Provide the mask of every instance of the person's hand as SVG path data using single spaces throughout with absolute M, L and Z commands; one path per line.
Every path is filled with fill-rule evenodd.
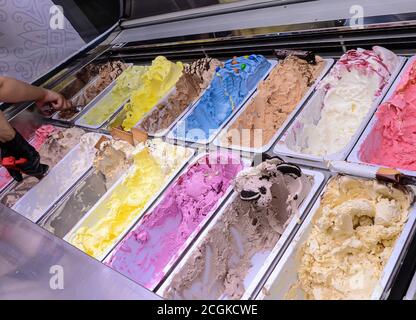
M 37 106 L 40 108 L 48 104 L 54 108 L 56 110 L 64 110 L 72 107 L 72 105 L 71 101 L 66 99 L 60 94 L 56 92 L 50 90 L 44 89 L 44 94 L 40 99 L 36 101 Z
M 49 168 L 49 166 L 40 163 L 40 156 L 36 149 L 32 146 L 16 131 L 15 136 L 12 140 L 5 142 L 0 142 L 1 152 L 1 158 L 13 157 L 17 160 L 23 158 L 27 160 L 27 162 L 23 164 L 15 165 L 19 170 L 14 169 L 10 168 L 6 168 L 11 176 L 17 181 L 19 182 L 23 180 L 22 173 L 35 177 L 39 179 L 45 175 Z

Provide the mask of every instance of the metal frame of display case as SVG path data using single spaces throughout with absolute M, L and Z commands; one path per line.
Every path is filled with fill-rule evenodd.
M 0 299 L 121 299 L 159 299 L 156 295 L 146 289 L 139 286 L 122 275 L 78 250 L 66 242 L 54 236 L 22 216 L 0 204 Z
M 98 46 L 85 48 L 34 83 L 39 85 L 52 78 L 45 86 L 49 89 L 74 74 L 84 66 L 92 62 L 103 62 L 116 59 L 120 59 L 126 62 L 149 62 L 158 55 L 164 55 L 170 59 L 187 61 L 208 55 L 222 59 L 246 53 L 258 53 L 269 57 L 273 57 L 273 50 L 278 48 L 312 50 L 325 57 L 336 58 L 349 49 L 359 47 L 369 48 L 374 45 L 383 45 L 401 54 L 409 56 L 416 53 L 416 6 L 413 0 L 403 0 L 393 3 L 387 0 L 377 1 L 375 5 L 369 6 L 362 30 L 349 27 L 349 19 L 344 7 L 336 8 L 332 5 L 315 22 L 310 18 L 313 12 L 306 12 L 313 5 L 317 6 L 316 12 L 332 1 L 326 0 L 313 1 L 254 1 L 249 5 L 241 3 L 230 5 L 222 12 L 220 7 L 210 7 L 135 20 L 120 21 L 120 29 L 116 25 L 108 37 L 96 41 L 102 41 Z M 12 281 L 18 290 L 6 293 L 0 290 L 0 298 L 20 297 L 57 298 L 155 298 L 157 297 L 103 265 L 93 260 L 19 215 L 1 206 L 0 211 L 0 237 L 2 228 L 7 224 L 16 225 L 14 232 L 31 234 L 45 245 L 37 249 L 51 263 L 60 259 L 64 256 L 85 275 L 95 275 L 86 282 L 79 278 L 71 284 L 73 291 L 67 291 L 69 297 L 42 289 L 42 281 L 46 281 L 46 274 L 25 285 L 24 277 L 16 277 L 11 280 L 0 273 L 0 281 Z M 42 124 L 50 121 L 43 118 L 36 112 L 33 104 L 20 104 L 6 111 L 6 115 L 14 127 L 19 131 L 32 132 Z M 416 252 L 416 242 L 415 238 L 392 286 L 389 298 L 402 299 L 414 273 L 415 263 L 407 262 Z M 38 272 L 32 268 L 42 267 L 42 264 L 33 264 L 32 253 L 25 250 L 19 252 L 14 248 L 20 244 L 9 241 L 7 246 L 0 246 L 0 258 L 12 253 L 17 255 L 13 261 L 15 270 L 21 270 L 22 264 L 27 272 Z M 88 292 L 89 288 L 103 279 L 112 283 L 111 289 L 106 296 L 107 289 L 103 286 L 92 292 Z M 291 14 L 292 18 L 290 25 L 285 17 Z M 362 4 L 370 4 L 370 0 L 363 0 Z M 200 28 L 205 28 L 205 32 L 200 32 Z M 293 16 L 294 11 L 300 14 Z M 79 292 L 85 292 L 80 297 Z M 348 0 L 347 3 L 357 2 Z M 274 13 L 274 20 L 270 20 Z

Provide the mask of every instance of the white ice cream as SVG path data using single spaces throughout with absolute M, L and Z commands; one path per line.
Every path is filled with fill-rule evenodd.
M 395 69 L 399 61 L 398 57 L 393 53 L 381 47 L 374 47 L 372 51 L 363 49 L 351 50 L 343 55 L 333 68 L 328 76 L 320 83 L 318 92 L 322 97 L 321 104 L 314 109 L 315 114 L 301 117 L 301 131 L 296 133 L 296 144 L 289 147 L 299 152 L 320 156 L 336 153 L 343 149 L 350 141 L 373 105 L 374 101 L 381 93 L 388 81 L 391 74 Z

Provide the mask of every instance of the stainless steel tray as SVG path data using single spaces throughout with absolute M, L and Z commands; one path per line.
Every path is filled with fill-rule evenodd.
M 66 241 L 71 243 L 72 238 L 76 235 L 76 231 L 80 228 L 84 226 L 90 227 L 94 225 L 104 217 L 106 213 L 105 202 L 110 199 L 113 193 L 129 174 L 133 168 L 133 166 L 124 174 L 118 180 L 100 199 L 78 222 L 64 238 Z M 169 185 L 171 182 L 194 155 L 195 151 L 194 149 L 182 147 L 190 153 L 188 157 L 170 176 L 166 177 L 165 183 L 160 187 L 158 192 L 155 193 L 142 209 L 138 211 L 134 219 L 128 225 L 120 235 L 118 235 L 111 245 L 106 248 L 101 255 L 94 257 L 101 262 L 110 253 L 117 244 L 142 217 L 149 208 Z
M 94 169 L 92 169 L 80 179 L 68 193 L 45 214 L 44 218 L 39 221 L 38 224 L 45 229 L 54 234 L 58 237 L 63 238 L 75 225 L 104 194 L 107 190 L 105 179 L 101 174 Z
M 323 156 L 317 156 L 295 151 L 287 145 L 294 145 L 296 140 L 297 133 L 303 129 L 303 120 L 310 118 L 314 119 L 318 121 L 317 115 L 320 116 L 321 104 L 324 94 L 323 90 L 316 90 L 314 94 L 299 114 L 297 118 L 289 127 L 285 133 L 276 144 L 273 151 L 275 154 L 297 159 L 307 160 L 303 162 L 318 167 L 326 168 L 326 161 L 337 160 L 345 160 L 366 126 L 368 122 L 399 73 L 405 62 L 406 58 L 399 56 L 400 60 L 395 70 L 392 74 L 388 82 L 379 96 L 375 98 L 370 109 L 355 134 L 351 137 L 350 141 L 343 149 L 336 153 Z
M 385 166 L 375 164 L 367 163 L 361 160 L 359 155 L 359 151 L 362 145 L 372 130 L 375 125 L 377 121 L 376 113 L 374 114 L 371 119 L 365 130 L 358 141 L 353 149 L 347 159 L 349 162 L 362 164 L 378 168 L 383 167 L 387 167 Z M 391 96 L 393 95 L 399 84 L 402 76 L 407 70 L 416 60 L 416 56 L 414 56 L 408 60 L 399 76 L 398 76 L 396 80 L 383 100 L 383 102 L 388 101 Z M 416 171 L 402 169 L 398 168 L 401 171 L 407 175 L 416 176 Z
M 284 300 L 286 294 L 297 281 L 297 266 L 298 264 L 296 255 L 300 247 L 308 237 L 312 224 L 313 218 L 320 206 L 320 200 L 322 195 L 326 190 L 326 185 L 311 210 L 307 215 L 305 220 L 299 229 L 262 289 L 260 291 L 255 300 Z M 397 239 L 390 257 L 384 269 L 378 284 L 372 294 L 371 299 L 383 299 L 389 291 L 388 284 L 396 271 L 397 273 L 397 267 L 400 263 L 402 256 L 409 244 L 411 237 L 414 232 L 414 228 L 416 217 L 416 207 L 414 203 L 409 212 L 408 219 L 398 239 Z M 302 299 L 302 296 L 297 296 L 298 299 Z
M 90 125 L 86 123 L 84 117 L 90 112 L 95 109 L 100 102 L 109 95 L 111 95 L 111 91 L 115 85 L 117 79 L 116 79 L 104 90 L 98 95 L 89 103 L 88 107 L 84 108 L 84 112 L 78 118 L 75 122 L 75 125 L 81 127 L 89 129 L 98 129 L 106 123 L 109 119 L 109 118 L 106 119 L 102 122 L 96 125 Z M 119 111 L 129 99 L 126 99 L 121 105 L 117 107 L 116 111 L 113 114 L 113 115 Z
M 165 267 L 162 274 L 168 274 L 180 257 L 180 256 L 184 254 L 192 243 L 198 236 L 201 231 L 207 223 L 215 214 L 222 204 L 228 197 L 232 191 L 232 185 L 226 191 L 222 197 L 218 200 L 216 204 L 205 217 L 198 226 L 191 234 L 178 251 L 178 252 L 169 262 Z M 202 158 L 210 154 L 208 153 L 201 153 L 194 158 L 183 170 L 176 178 L 172 183 L 172 187 L 180 178 L 184 174 L 196 163 Z M 151 207 L 143 217 L 132 229 L 133 230 L 141 225 L 140 221 L 142 221 L 144 217 L 151 215 L 153 211 L 164 199 L 163 194 Z M 104 261 L 105 263 L 109 263 L 113 253 L 119 248 L 117 246 L 113 248 Z M 251 160 L 244 158 L 240 157 L 245 167 L 249 167 L 251 164 Z M 163 280 L 162 278 L 160 281 L 146 288 L 153 291 Z
M 302 99 L 283 123 L 277 131 L 273 136 L 266 144 L 261 147 L 255 148 L 238 145 L 227 145 L 223 144 L 221 140 L 235 122 L 239 117 L 246 109 L 255 98 L 259 92 L 254 93 L 230 122 L 224 128 L 214 141 L 214 144 L 221 147 L 248 152 L 260 153 L 267 152 L 273 145 L 278 138 L 284 133 L 288 126 L 293 120 L 296 116 L 301 110 L 305 103 L 313 92 L 318 84 L 327 73 L 333 64 L 335 59 L 324 59 L 325 65 L 321 73 L 313 84 L 304 95 Z
M 300 206 L 297 214 L 293 216 L 290 222 L 272 250 L 258 252 L 259 256 L 251 257 L 252 265 L 246 276 L 244 282 L 245 288 L 245 292 L 241 299 L 245 300 L 249 299 L 266 273 L 270 268 L 273 262 L 281 256 L 283 249 L 293 233 L 304 217 L 310 204 L 314 200 L 317 193 L 320 189 L 326 177 L 321 172 L 301 168 L 304 174 L 313 178 L 312 188 L 307 196 Z M 227 208 L 235 199 L 239 195 L 234 192 L 233 194 L 215 217 L 210 223 L 198 239 L 192 246 L 188 252 L 156 293 L 164 298 L 166 290 L 170 285 L 174 277 L 181 271 L 183 267 L 187 265 L 189 260 L 198 249 L 205 239 L 211 230 L 225 213 Z M 229 299 L 224 293 L 219 299 Z
M 257 84 L 253 89 L 249 91 L 247 95 L 235 109 L 223 122 L 218 128 L 211 131 L 213 132 L 208 138 L 202 139 L 198 139 L 198 140 L 180 137 L 177 137 L 174 133 L 175 129 L 181 125 L 197 106 L 202 96 L 193 104 L 183 116 L 171 129 L 168 133 L 166 139 L 173 141 L 178 140 L 192 143 L 207 144 L 211 143 L 224 126 L 234 117 L 237 112 L 257 89 Z M 264 75 L 259 81 L 258 83 L 263 80 L 267 78 L 272 69 L 278 64 L 278 61 L 268 59 L 271 65 L 267 71 Z
M 32 221 L 36 223 L 52 207 L 91 167 L 93 163 L 95 152 L 83 150 L 79 144 L 65 155 L 63 159 L 52 168 L 48 175 L 41 180 L 20 199 L 12 208 L 14 210 Z

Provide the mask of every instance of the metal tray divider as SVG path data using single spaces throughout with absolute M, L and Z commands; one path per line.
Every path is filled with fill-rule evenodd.
M 95 172 L 95 170 L 93 166 L 91 166 L 71 187 L 66 190 L 58 200 L 54 202 L 54 204 L 45 211 L 45 212 L 35 223 L 39 225 L 40 224 L 45 220 L 63 203 L 69 198 L 79 185 Z M 60 160 L 62 161 L 64 158 Z
M 176 86 L 173 86 L 153 107 L 146 113 L 145 114 L 142 119 L 141 119 L 132 127 L 138 127 L 138 126 L 148 114 L 154 110 L 160 104 L 166 101 L 170 96 L 176 92 Z M 129 98 L 117 111 L 117 112 L 112 115 L 111 118 L 101 125 L 101 127 L 105 127 L 104 131 L 109 131 L 111 127 L 109 127 L 114 119 L 123 111 L 123 107 L 129 102 L 131 98 Z M 156 138 L 159 138 L 159 136 L 151 135 L 150 134 L 148 135 Z
M 50 215 L 65 202 L 69 198 L 82 182 L 83 182 L 95 172 L 95 171 L 94 167 L 90 167 L 85 173 L 72 187 L 67 190 L 65 194 L 49 208 L 46 212 L 46 213 L 35 223 L 39 225 L 49 218 Z
M 82 116 L 86 115 L 89 112 L 97 106 L 101 101 L 104 98 L 109 94 L 111 94 L 112 89 L 113 89 L 117 82 L 117 80 L 120 75 L 134 65 L 131 63 L 127 64 L 129 67 L 122 72 L 119 76 L 113 80 L 95 97 L 86 105 L 80 113 L 78 113 L 76 117 L 71 120 L 73 122 L 75 119 L 75 125 L 81 127 L 91 129 L 99 129 L 105 122 L 101 124 L 97 127 L 96 125 L 94 126 L 82 123 Z M 83 89 L 82 94 L 87 88 L 87 87 Z M 76 94 L 80 96 L 81 93 Z M 97 75 L 97 79 L 98 81 L 98 77 Z M 123 105 L 126 103 L 122 104 Z
M 50 211 L 51 208 L 67 194 L 69 190 L 73 188 L 76 183 L 83 178 L 88 171 L 90 171 L 92 166 L 90 164 L 90 166 L 81 172 L 79 177 L 77 178 L 75 182 L 71 183 L 60 195 L 49 204 L 40 216 L 34 221 L 32 220 L 35 223 L 39 221 L 44 217 L 46 213 Z M 52 169 L 52 172 L 49 172 L 48 176 L 52 174 L 53 174 L 54 167 L 55 169 L 58 165 L 62 165 L 67 159 L 71 157 L 74 152 L 78 151 L 80 144 L 78 144 L 70 150 Z M 25 199 L 32 190 L 39 185 L 39 183 L 43 182 L 41 180 L 40 182 L 27 192 L 19 199 L 12 208 L 14 210 L 15 206 L 24 201 Z M 22 215 L 29 219 L 31 220 L 29 217 L 26 217 L 23 213 Z M 17 210 L 16 212 L 20 214 Z
M 187 113 L 200 99 L 210 86 L 210 84 L 203 90 L 202 90 L 200 94 L 191 102 L 189 104 L 184 110 L 167 128 L 163 130 L 159 133 L 155 133 L 155 134 L 148 133 L 149 136 L 157 138 L 162 138 L 166 136 L 170 131 Z M 140 125 L 148 115 L 154 111 L 160 104 L 167 101 L 170 97 L 170 95 L 166 96 L 164 99 L 160 101 L 134 126 L 139 128 Z M 176 85 L 175 88 L 176 90 Z
M 259 271 L 259 276 L 247 290 L 247 293 L 242 297 L 248 300 L 254 300 L 255 297 L 261 289 L 264 284 L 281 258 L 297 232 L 306 218 L 314 204 L 318 198 L 328 179 L 328 174 L 320 171 L 317 169 L 306 169 L 302 168 L 302 170 L 305 174 L 313 176 L 317 180 L 312 187 L 310 195 L 308 195 L 299 207 L 300 216 L 298 217 L 294 216 L 285 231 L 287 237 L 285 239 L 283 234 L 281 235 L 282 241 L 280 244 L 280 238 L 272 250 L 269 257 L 265 262 L 266 264 Z M 275 249 L 281 244 L 280 248 L 277 250 Z
M 117 240 L 106 253 L 101 260 L 104 264 L 116 247 L 120 244 L 127 234 L 135 228 L 149 212 L 153 210 L 153 208 L 157 206 L 160 202 L 163 197 L 165 191 L 183 174 L 188 167 L 190 163 L 192 163 L 197 156 L 195 156 L 195 152 L 193 152 L 192 156 L 187 159 L 179 169 L 174 172 L 168 182 L 164 186 L 160 193 L 150 201 L 146 209 L 142 211 L 142 213 L 138 219 L 127 228 L 123 236 L 119 237 Z

